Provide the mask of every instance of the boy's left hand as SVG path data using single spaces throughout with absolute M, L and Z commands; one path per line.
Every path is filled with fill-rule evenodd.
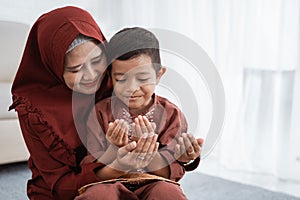
M 144 116 L 138 116 L 138 117 L 134 119 L 134 123 L 132 125 L 131 123 L 132 129 L 132 134 L 130 138 L 132 141 L 136 141 L 136 142 L 142 137 L 147 137 L 147 135 L 155 133 L 156 125 L 155 123 L 150 123 L 148 119 Z
M 175 152 L 174 157 L 178 160 L 176 161 L 184 162 L 186 162 L 185 163 L 195 159 L 201 155 L 201 149 L 204 140 L 201 138 L 196 139 L 192 134 L 183 133 L 181 137 L 179 137 L 178 142 L 178 143 L 175 148 Z

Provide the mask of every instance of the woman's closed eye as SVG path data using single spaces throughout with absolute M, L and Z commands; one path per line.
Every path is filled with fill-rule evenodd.
M 127 80 L 125 79 L 115 79 L 116 82 L 123 83 Z
M 67 72 L 76 73 L 80 71 L 82 67 L 82 64 L 81 66 L 75 67 L 69 67 L 65 69 Z

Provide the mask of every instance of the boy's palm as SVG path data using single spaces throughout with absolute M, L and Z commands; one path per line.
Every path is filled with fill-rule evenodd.
M 107 131 L 106 136 L 107 140 L 112 144 L 118 147 L 122 147 L 128 144 L 128 127 L 127 122 L 121 119 L 121 120 L 118 119 L 113 122 L 110 123 Z

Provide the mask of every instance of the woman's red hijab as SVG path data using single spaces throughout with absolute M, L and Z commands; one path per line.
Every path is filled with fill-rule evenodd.
M 69 6 L 54 10 L 42 15 L 35 23 L 30 31 L 21 62 L 12 87 L 13 103 L 9 108 L 18 110 L 22 107 L 26 107 L 27 112 L 37 113 L 42 124 L 49 124 L 48 128 L 51 129 L 52 134 L 48 137 L 54 137 L 66 144 L 73 149 L 77 147 L 81 144 L 80 138 L 77 136 L 77 132 L 81 132 L 84 125 L 84 120 L 89 107 L 94 100 L 94 95 L 86 95 L 75 93 L 67 87 L 63 79 L 64 61 L 65 52 L 74 39 L 80 34 L 94 38 L 100 42 L 104 43 L 105 39 L 97 24 L 89 13 L 79 8 Z M 107 76 L 102 83 L 99 92 L 100 97 L 109 93 L 111 88 Z M 79 125 L 74 121 L 83 123 Z

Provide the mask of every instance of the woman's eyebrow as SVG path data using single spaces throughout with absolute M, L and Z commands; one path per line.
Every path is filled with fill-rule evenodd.
M 118 72 L 114 72 L 113 75 L 116 76 L 123 76 L 124 74 L 125 73 Z
M 95 56 L 90 60 L 93 61 L 97 59 L 102 57 L 103 53 L 102 52 L 98 55 Z
M 64 67 L 67 69 L 75 69 L 83 65 L 84 64 L 77 64 L 79 65 L 69 66 Z M 101 58 L 103 53 L 101 52 L 100 54 L 92 58 L 91 61 L 93 61 L 99 58 L 100 56 Z

